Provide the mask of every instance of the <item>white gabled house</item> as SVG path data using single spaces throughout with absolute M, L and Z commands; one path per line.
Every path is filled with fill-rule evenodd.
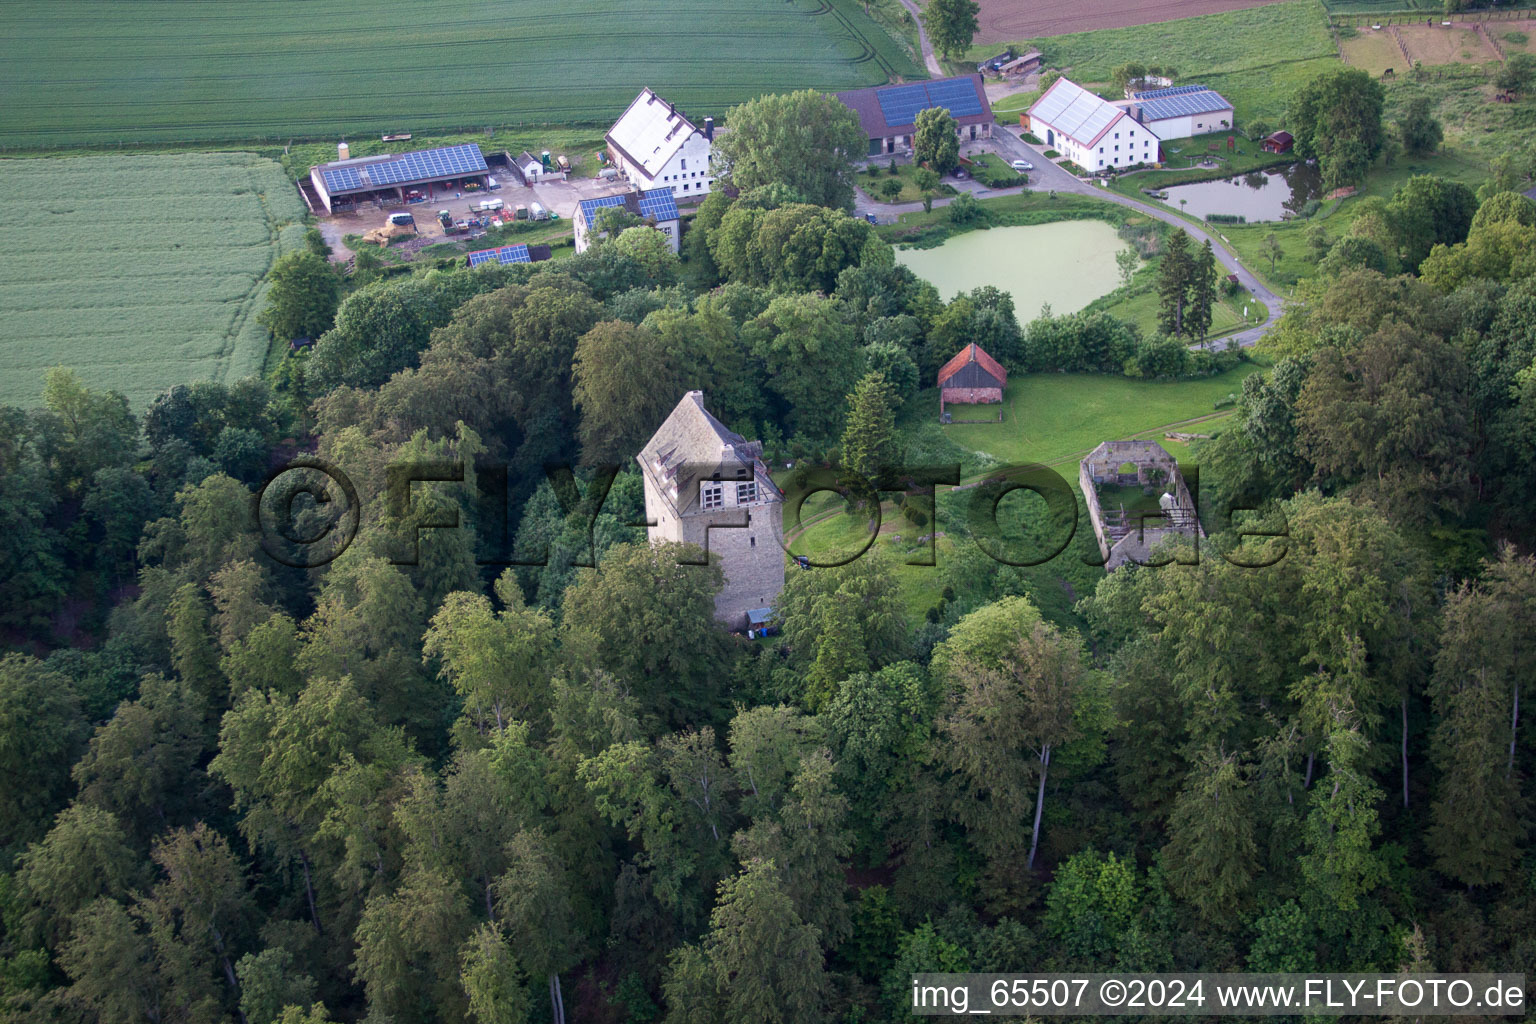
M 1055 149 L 1087 172 L 1094 173 L 1159 161 L 1160 137 L 1148 127 L 1136 121 L 1126 109 L 1109 102 L 1062 77 L 1028 111 L 1030 131 L 1050 148 Z
M 712 164 L 713 118 L 705 118 L 703 129 L 694 125 L 670 103 L 646 87 L 604 137 L 611 159 L 632 185 L 643 192 L 667 187 L 678 200 L 701 198 L 709 193 L 715 176 Z

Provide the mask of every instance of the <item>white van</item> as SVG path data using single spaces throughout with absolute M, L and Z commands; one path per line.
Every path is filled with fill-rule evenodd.
M 498 199 L 481 200 L 477 207 L 482 211 L 490 211 L 502 209 L 504 205 L 502 200 Z

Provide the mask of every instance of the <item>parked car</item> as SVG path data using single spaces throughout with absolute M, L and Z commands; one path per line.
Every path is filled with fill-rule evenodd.
M 969 174 L 964 167 L 956 167 L 952 173 L 953 177 L 958 180 L 964 180 L 969 178 Z
M 1022 159 L 1012 161 L 1011 166 L 1013 170 L 1020 172 L 1032 171 L 1034 169 L 1032 163 Z
M 872 213 L 867 213 L 865 217 L 869 224 L 875 225 L 879 223 L 876 215 Z

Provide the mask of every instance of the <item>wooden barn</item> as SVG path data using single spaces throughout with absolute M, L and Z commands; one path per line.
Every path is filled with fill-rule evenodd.
M 937 381 L 940 391 L 940 421 L 949 422 L 949 415 L 944 408 L 949 404 L 989 404 L 1002 402 L 1007 373 L 1000 364 L 976 344 L 972 342 L 958 353 L 939 370 Z

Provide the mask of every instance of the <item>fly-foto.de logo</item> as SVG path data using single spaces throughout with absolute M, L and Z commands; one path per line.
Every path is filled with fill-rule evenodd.
M 921 511 L 932 526 L 906 561 L 909 566 L 936 566 L 940 513 L 946 508 L 963 521 L 965 537 L 997 562 L 1020 568 L 1041 565 L 1061 557 L 1079 557 L 1087 565 L 1115 567 L 1110 552 L 1130 545 L 1134 553 L 1121 562 L 1152 566 L 1195 564 L 1205 549 L 1242 568 L 1265 568 L 1285 557 L 1288 529 L 1282 510 L 1272 504 L 1238 496 L 1200 505 L 1199 468 L 1191 465 L 1156 508 L 1102 508 L 1092 481 L 1083 478 L 1075 486 L 1050 466 L 1022 463 L 990 470 L 981 478 L 963 482 L 959 464 L 887 466 L 870 476 L 835 467 L 796 467 L 773 474 L 782 508 L 784 549 L 794 555 L 794 540 L 829 512 L 825 498 L 807 511 L 808 499 L 829 493 L 841 499 L 841 509 L 869 524 L 863 544 L 831 554 L 797 554 L 795 560 L 806 569 L 846 565 L 869 552 L 880 533 L 883 506 L 893 499 Z M 425 531 L 475 528 L 480 565 L 541 566 L 550 564 L 549 549 L 513 552 L 511 474 L 509 464 L 446 459 L 397 463 L 386 466 L 380 486 L 363 493 L 339 465 L 316 456 L 302 456 L 273 471 L 253 497 L 252 520 L 266 555 L 278 564 L 301 569 L 322 567 L 340 555 L 367 529 L 385 530 L 390 563 L 417 566 Z M 542 470 L 568 527 L 585 540 L 569 564 L 596 566 L 595 524 L 607 507 L 619 465 L 548 464 Z M 675 475 L 706 498 L 713 486 L 736 479 L 730 468 L 714 463 L 676 466 Z M 679 564 L 708 564 L 711 535 L 748 526 L 744 513 L 736 523 L 726 515 L 703 532 L 702 555 L 681 554 Z M 1073 556 L 1067 552 L 1080 528 L 1093 531 L 1098 547 Z M 620 525 L 644 529 L 658 525 L 643 515 Z M 1222 545 L 1202 544 L 1208 532 L 1224 536 Z

